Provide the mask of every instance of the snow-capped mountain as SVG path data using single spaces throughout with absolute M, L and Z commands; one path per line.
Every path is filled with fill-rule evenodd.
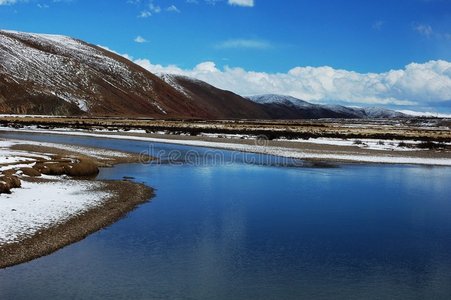
M 10 31 L 0 31 L 0 111 L 8 113 L 37 113 L 60 114 L 78 114 L 83 113 L 117 115 L 136 115 L 147 114 L 151 116 L 171 114 L 176 116 L 187 100 L 183 96 L 157 77 L 127 60 L 103 49 L 72 38 L 57 35 L 35 34 Z
M 159 118 L 248 119 L 270 119 L 331 118 L 398 117 L 395 112 L 377 108 L 361 109 L 315 105 L 295 98 L 277 95 L 267 95 L 245 98 L 231 92 L 218 89 L 202 81 L 182 76 L 163 74 L 157 76 L 125 58 L 100 47 L 66 36 L 17 32 L 0 30 L 0 113 L 70 115 L 85 114 L 92 115 L 143 116 Z
M 162 79 L 130 61 L 104 49 L 66 36 L 17 32 L 13 31 L 0 31 L 0 113 L 75 115 L 73 114 L 144 116 L 160 118 L 228 118 L 239 117 L 265 117 L 264 113 L 254 103 L 229 92 L 222 91 L 221 96 L 213 92 L 214 88 L 207 85 L 196 84 L 197 92 L 191 91 L 185 92 L 179 86 L 175 77 L 171 81 L 169 76 Z
M 288 106 L 298 107 L 299 108 L 314 107 L 314 105 L 308 102 L 295 98 L 295 97 L 279 95 L 275 94 L 267 94 L 265 95 L 259 95 L 248 97 L 248 98 L 254 102 L 262 104 L 278 104 Z
M 0 113 L 73 115 L 78 114 L 134 116 L 143 116 L 159 118 L 268 118 L 263 109 L 256 104 L 233 93 L 217 89 L 205 83 L 177 76 L 165 75 L 160 78 L 123 57 L 97 46 L 66 36 L 17 32 L 13 31 L 0 31 Z
M 79 114 L 83 113 L 116 115 L 117 114 L 131 115 L 144 114 L 155 115 L 176 114 L 179 110 L 178 105 L 184 101 L 183 96 L 152 74 L 121 57 L 98 47 L 65 36 L 16 32 L 12 31 L 0 31 L 0 110 L 5 113 Z
M 365 113 L 368 118 L 400 118 L 407 117 L 407 115 L 403 113 L 396 111 L 379 107 L 367 107 L 369 108 L 364 108 Z
M 267 94 L 248 97 L 251 100 L 264 106 L 266 111 L 272 118 L 289 119 L 304 119 L 327 118 L 401 118 L 407 116 L 399 112 L 387 109 L 375 107 L 365 108 L 357 108 L 338 105 L 324 105 L 314 104 L 289 96 Z

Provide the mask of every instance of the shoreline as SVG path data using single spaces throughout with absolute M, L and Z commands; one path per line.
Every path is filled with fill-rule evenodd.
M 17 129 L 0 127 L 0 132 L 22 133 L 35 133 L 74 136 L 81 136 L 111 139 L 129 140 L 170 144 L 219 149 L 259 154 L 279 156 L 280 157 L 298 159 L 315 162 L 321 161 L 325 162 L 348 163 L 389 164 L 404 164 L 434 166 L 451 166 L 451 151 L 420 150 L 420 149 L 410 151 L 400 150 L 390 150 L 367 149 L 353 145 L 346 145 L 320 144 L 306 140 L 306 141 L 301 140 L 293 141 L 288 140 L 284 141 L 280 140 L 272 141 L 265 140 L 263 145 L 259 145 L 259 141 L 251 139 L 232 139 L 202 136 L 170 135 L 142 133 L 119 132 L 85 131 L 26 129 Z M 389 142 L 392 140 L 383 140 Z
M 138 162 L 140 157 L 135 154 L 98 148 L 74 146 L 63 144 L 44 143 L 22 140 L 0 140 L 3 147 L 3 160 L 0 166 L 0 173 L 4 175 L 11 171 L 12 176 L 20 180 L 22 186 L 11 188 L 11 194 L 0 194 L 0 209 L 3 215 L 0 225 L 5 226 L 0 237 L 0 269 L 14 266 L 52 253 L 71 244 L 75 243 L 121 219 L 138 206 L 151 200 L 154 195 L 154 190 L 146 185 L 125 180 L 107 181 L 97 180 L 93 177 L 82 177 L 53 174 L 56 176 L 48 175 L 29 176 L 22 173 L 21 168 L 28 167 L 38 164 L 42 160 L 49 164 L 54 164 L 62 157 L 69 158 L 73 160 L 90 158 L 98 167 L 109 167 L 117 164 Z M 17 162 L 29 155 L 37 158 Z
M 215 137 L 192 137 L 188 136 L 114 132 L 105 133 L 99 132 L 63 131 L 41 130 L 18 130 L 7 128 L 0 128 L 0 139 L 1 132 L 50 134 L 141 141 L 183 145 L 263 154 L 302 159 L 309 161 L 360 163 L 383 163 L 436 165 L 451 166 L 451 155 L 448 151 L 440 153 L 427 151 L 392 151 L 368 149 L 362 149 L 354 145 L 319 144 L 306 141 L 265 141 L 263 146 L 257 144 L 257 140 L 247 139 L 227 139 Z M 88 181 L 103 184 L 102 191 L 109 193 L 108 198 L 99 205 L 89 209 L 81 214 L 76 215 L 61 223 L 57 223 L 17 242 L 0 245 L 0 269 L 9 267 L 35 259 L 52 253 L 62 248 L 85 238 L 89 235 L 102 229 L 114 223 L 138 206 L 150 200 L 154 193 L 153 189 L 144 185 L 127 181 L 101 181 L 93 179 Z M 118 156 L 114 150 L 100 148 L 12 139 L 8 141 L 11 151 L 24 151 L 32 155 L 41 155 L 46 156 L 75 154 L 93 158 L 100 167 L 108 167 L 116 164 L 137 162 L 141 155 L 131 154 L 127 157 Z M 39 182 L 48 178 L 40 179 L 25 179 Z M 9 166 L 14 167 L 16 162 L 11 162 Z M 76 179 L 61 179 L 71 181 Z M 130 195 L 130 190 L 136 192 Z M 100 158 L 99 153 L 105 155 Z M 394 152 L 398 155 L 393 157 Z
M 131 211 L 140 205 L 148 202 L 153 195 L 153 189 L 142 184 L 125 181 L 97 181 L 105 184 L 105 190 L 114 193 L 108 200 L 104 201 L 102 205 L 89 210 L 83 214 L 69 219 L 68 221 L 40 231 L 36 234 L 19 242 L 0 247 L 0 269 L 11 267 L 23 263 L 51 254 L 67 246 L 82 240 L 92 234 L 113 224 L 125 216 Z M 130 194 L 130 189 L 135 192 Z

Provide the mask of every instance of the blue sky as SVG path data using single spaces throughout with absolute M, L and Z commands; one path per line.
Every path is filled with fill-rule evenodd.
M 280 1 L 260 0 L 104 0 L 0 0 L 0 28 L 23 31 L 69 35 L 109 48 L 137 59 L 143 59 L 162 66 L 175 65 L 183 70 L 192 70 L 202 62 L 214 62 L 214 67 L 221 71 L 228 67 L 270 74 L 286 73 L 297 67 L 328 67 L 361 73 L 382 73 L 394 69 L 404 69 L 412 62 L 422 64 L 432 61 L 451 62 L 451 0 L 375 0 L 371 1 L 353 0 Z M 416 99 L 399 99 L 417 103 L 421 100 L 422 108 L 449 107 L 447 90 L 440 101 L 429 101 L 424 97 Z M 334 95 L 321 98 L 307 100 L 332 101 Z

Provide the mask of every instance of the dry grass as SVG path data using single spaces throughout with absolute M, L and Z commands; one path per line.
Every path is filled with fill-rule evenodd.
M 162 131 L 172 134 L 178 134 L 183 133 L 194 136 L 203 133 L 243 134 L 264 135 L 271 139 L 283 137 L 290 139 L 324 137 L 348 138 L 401 139 L 414 139 L 426 141 L 451 142 L 451 129 L 448 120 L 425 120 L 438 124 L 434 127 L 424 127 L 421 119 L 379 120 L 282 120 L 273 121 L 259 120 L 232 120 L 214 121 L 192 120 L 164 120 L 142 119 L 112 118 L 98 118 L 84 117 L 80 118 L 62 117 L 0 117 L 0 124 L 15 127 L 30 125 L 39 125 L 42 129 L 65 127 L 90 130 L 97 128 L 114 130 L 121 129 L 126 131 L 132 129 L 143 129 L 150 133 Z

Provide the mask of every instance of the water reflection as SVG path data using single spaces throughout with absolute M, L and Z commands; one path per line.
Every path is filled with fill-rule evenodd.
M 216 164 L 209 158 L 199 165 L 185 164 L 122 165 L 101 171 L 102 179 L 120 179 L 126 174 L 157 188 L 157 197 L 116 224 L 54 254 L 20 266 L 0 271 L 0 299 L 91 298 L 186 299 L 451 299 L 451 198 L 451 169 L 402 166 L 344 166 L 340 168 L 284 168 L 265 165 L 244 165 L 239 158 L 224 164 Z M 139 152 L 148 147 L 148 143 L 47 136 L 33 136 L 38 139 L 77 143 Z M 174 148 L 184 153 L 194 148 L 157 144 L 156 148 L 168 151 Z M 226 151 L 220 151 L 225 158 L 234 155 Z M 200 154 L 207 149 L 196 149 Z

